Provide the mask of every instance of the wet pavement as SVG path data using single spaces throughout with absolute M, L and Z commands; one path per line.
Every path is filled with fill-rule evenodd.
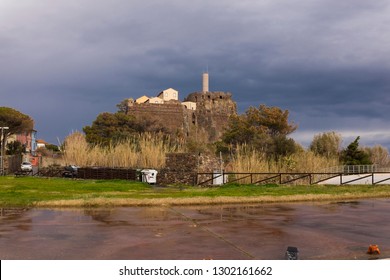
M 122 259 L 188 259 L 265 259 L 276 260 L 285 258 L 285 251 L 288 246 L 298 247 L 300 259 L 367 259 L 379 257 L 365 254 L 370 244 L 377 244 L 381 251 L 380 258 L 390 258 L 390 199 L 379 199 L 342 202 L 266 204 L 244 205 L 162 207 L 131 207 L 104 209 L 2 209 L 0 215 L 0 259 L 111 259 L 115 260 Z

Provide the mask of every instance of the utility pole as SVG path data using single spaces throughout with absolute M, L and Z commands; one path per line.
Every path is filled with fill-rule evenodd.
M 1 144 L 1 159 L 0 164 L 1 162 L 0 173 L 1 171 L 0 175 L 4 175 L 4 161 L 3 156 L 5 148 L 4 146 L 5 142 L 4 144 L 5 141 L 3 141 L 4 137 L 4 130 L 8 130 L 10 128 L 8 127 L 0 127 L 1 131 L 1 138 L 0 136 Z

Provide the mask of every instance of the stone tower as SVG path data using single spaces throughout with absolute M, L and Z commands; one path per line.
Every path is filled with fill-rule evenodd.
M 202 92 L 209 92 L 209 76 L 208 72 L 204 72 L 202 76 Z

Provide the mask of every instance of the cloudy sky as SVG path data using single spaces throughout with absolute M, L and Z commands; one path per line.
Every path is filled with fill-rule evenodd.
M 136 98 L 142 95 L 155 95 L 162 90 L 171 87 L 177 89 L 182 99 L 190 93 L 201 89 L 201 74 L 208 68 L 210 76 L 210 91 L 231 91 L 241 114 L 249 107 L 264 104 L 290 110 L 290 119 L 299 125 L 298 131 L 291 136 L 303 145 L 307 145 L 318 132 L 337 131 L 344 137 L 344 147 L 359 134 L 362 146 L 379 144 L 390 147 L 390 0 L 368 0 L 192 0 L 0 0 L 0 106 L 11 107 L 31 116 L 35 121 L 38 137 L 54 143 L 86 125 L 90 125 L 100 112 L 116 112 L 116 104 L 126 98 Z

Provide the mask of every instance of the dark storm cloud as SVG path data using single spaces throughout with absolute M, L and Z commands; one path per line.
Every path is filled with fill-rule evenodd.
M 0 2 L 0 85 L 1 105 L 13 107 L 34 117 L 40 136 L 52 142 L 58 136 L 62 138 L 74 129 L 79 129 L 91 123 L 98 113 L 105 111 L 116 111 L 115 104 L 128 97 L 136 98 L 144 94 L 153 95 L 168 87 L 177 88 L 182 99 L 189 93 L 200 89 L 201 73 L 208 68 L 210 75 L 210 90 L 231 91 L 241 113 L 251 106 L 262 104 L 281 107 L 290 111 L 291 117 L 300 127 L 293 137 L 305 144 L 309 143 L 315 133 L 332 130 L 339 131 L 348 140 L 360 134 L 364 144 L 388 144 L 390 140 L 387 110 L 389 103 L 390 38 L 387 34 L 390 22 L 388 1 L 351 0 L 347 1 L 326 0 L 318 1 L 305 0 L 179 1 L 158 1 L 120 0 L 108 1 L 82 0 L 54 1 L 44 0 L 30 1 L 24 0 L 16 1 L 6 0 Z

